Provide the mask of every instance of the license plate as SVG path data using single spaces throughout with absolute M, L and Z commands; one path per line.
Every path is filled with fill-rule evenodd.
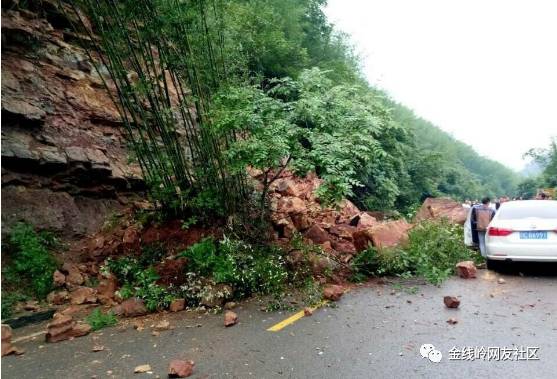
M 547 239 L 547 231 L 523 231 L 525 232 L 520 232 L 520 239 L 534 239 L 538 240 L 543 239 Z

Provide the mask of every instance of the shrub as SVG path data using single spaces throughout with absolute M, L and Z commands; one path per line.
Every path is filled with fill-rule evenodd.
M 368 247 L 368 248 L 355 257 L 351 262 L 352 272 L 353 272 L 351 280 L 355 282 L 359 282 L 364 281 L 367 277 L 371 276 L 376 275 L 379 265 L 379 259 L 377 251 L 373 247 Z
M 167 308 L 174 298 L 167 288 L 156 283 L 159 278 L 153 267 L 149 266 L 145 268 L 136 258 L 130 257 L 122 257 L 116 260 L 108 259 L 102 271 L 108 271 L 114 274 L 122 285 L 118 293 L 124 299 L 130 298 L 135 296 L 144 300 L 146 308 L 150 311 Z
M 94 331 L 107 327 L 116 325 L 118 321 L 116 317 L 111 310 L 107 313 L 102 313 L 101 308 L 97 308 L 91 312 L 86 318 L 86 322 L 91 326 Z
M 440 283 L 454 273 L 455 265 L 460 261 L 477 259 L 478 255 L 474 253 L 463 244 L 463 231 L 461 226 L 452 224 L 447 221 L 443 220 L 441 221 L 426 221 L 419 224 L 410 231 L 408 246 L 403 250 L 401 258 L 408 262 L 409 269 L 416 275 L 422 276 L 430 282 L 434 284 Z
M 139 271 L 136 276 L 134 285 L 135 291 L 134 296 L 135 296 L 144 300 L 146 308 L 150 311 L 154 311 L 158 309 L 164 309 L 168 307 L 174 298 L 171 293 L 169 293 L 165 287 L 155 284 L 159 277 L 151 266 L 145 270 Z
M 9 237 L 10 262 L 4 273 L 5 277 L 7 283 L 16 285 L 33 295 L 39 298 L 44 298 L 52 289 L 52 277 L 57 265 L 55 260 L 48 248 L 53 247 L 56 241 L 52 234 L 44 232 L 42 233 L 37 233 L 32 226 L 24 223 L 20 223 L 15 225 Z
M 354 258 L 351 264 L 353 272 L 353 280 L 360 281 L 369 276 L 377 275 L 420 276 L 434 284 L 439 284 L 453 274 L 455 265 L 460 261 L 477 259 L 480 257 L 465 246 L 462 239 L 463 232 L 461 226 L 452 224 L 444 220 L 442 221 L 425 221 L 419 224 L 410 231 L 408 244 L 405 248 L 385 249 L 379 252 L 372 247 L 369 248 Z
M 234 286 L 236 297 L 243 297 L 255 293 L 277 293 L 281 291 L 288 276 L 281 251 L 271 247 L 258 247 L 240 240 L 225 238 L 217 244 L 213 239 L 205 239 L 198 243 L 193 245 L 181 254 L 189 259 L 189 269 L 197 275 L 211 277 L 215 283 L 225 283 Z

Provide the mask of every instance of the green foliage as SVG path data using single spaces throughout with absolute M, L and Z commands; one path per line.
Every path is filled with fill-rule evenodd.
M 380 265 L 380 260 L 377 252 L 373 247 L 369 247 L 357 255 L 353 258 L 351 262 L 352 274 L 351 280 L 355 282 L 360 282 L 364 281 L 368 277 L 376 275 Z
M 8 240 L 8 249 L 10 258 L 8 266 L 3 269 L 4 280 L 8 285 L 15 286 L 30 294 L 39 298 L 44 298 L 52 289 L 52 277 L 53 273 L 56 269 L 57 264 L 49 249 L 57 242 L 51 233 L 37 233 L 30 224 L 18 223 L 13 228 Z
M 141 254 L 138 262 L 141 267 L 146 267 L 161 261 L 167 254 L 166 248 L 162 242 L 157 242 L 150 244 L 141 246 Z
M 91 326 L 93 331 L 96 331 L 106 327 L 115 326 L 118 322 L 117 318 L 111 310 L 107 313 L 103 313 L 100 308 L 95 308 L 86 318 L 86 322 Z
M 478 255 L 474 253 L 463 244 L 463 230 L 461 226 L 452 224 L 445 221 L 427 221 L 421 223 L 411 230 L 409 236 L 410 237 L 408 246 L 402 251 L 403 261 L 407 261 L 409 269 L 415 274 L 423 277 L 432 283 L 438 284 L 454 273 L 456 263 L 460 261 L 479 259 Z
M 167 308 L 175 297 L 163 286 L 156 283 L 159 277 L 152 266 L 146 267 L 140 263 L 138 259 L 126 256 L 115 260 L 108 259 L 102 271 L 109 271 L 117 277 L 122 286 L 118 293 L 124 299 L 132 297 L 137 297 L 144 300 L 146 308 L 150 311 Z
M 174 299 L 173 295 L 168 292 L 166 288 L 155 283 L 160 278 L 152 267 L 138 272 L 135 279 L 134 285 L 135 293 L 133 295 L 144 300 L 146 308 L 150 311 L 154 311 L 160 309 L 166 309 Z
M 2 320 L 6 319 L 12 316 L 16 303 L 28 300 L 28 296 L 17 291 L 5 291 L 3 288 L 1 298 L 1 316 Z
M 519 183 L 517 187 L 516 195 L 525 199 L 534 199 L 537 194 L 539 188 L 542 187 L 541 178 L 526 178 Z
M 282 169 L 290 163 L 293 169 L 302 175 L 310 171 L 316 172 L 325 182 L 318 190 L 318 196 L 326 203 L 333 203 L 354 194 L 353 189 L 362 185 L 358 179 L 364 173 L 377 179 L 382 174 L 385 180 L 376 180 L 373 186 L 378 198 L 390 198 L 390 204 L 394 203 L 397 191 L 393 178 L 396 174 L 394 156 L 400 152 L 400 141 L 404 139 L 404 132 L 393 123 L 381 101 L 363 87 L 352 85 L 337 85 L 327 76 L 328 72 L 314 68 L 310 70 L 303 70 L 296 81 L 289 79 L 271 81 L 268 90 L 254 87 L 240 87 L 228 88 L 214 99 L 213 110 L 214 125 L 218 133 L 233 130 L 236 134 L 246 135 L 244 139 L 231 144 L 227 151 L 231 164 L 241 169 L 249 165 L 264 171 L 264 191 Z
M 211 277 L 215 283 L 223 283 L 232 285 L 235 291 L 235 296 L 240 298 L 256 293 L 267 294 L 280 292 L 283 288 L 287 278 L 287 274 L 281 252 L 274 248 L 266 247 L 257 247 L 239 240 L 235 240 L 226 237 L 217 244 L 211 239 L 205 239 L 198 243 L 193 245 L 181 254 L 189 259 L 189 269 L 198 275 Z
M 557 188 L 557 136 L 551 139 L 548 149 L 532 149 L 527 152 L 526 155 L 534 159 L 543 169 L 542 173 L 539 180 L 542 187 Z
M 408 191 L 408 185 L 404 186 L 401 198 L 397 200 L 398 206 L 402 208 L 410 203 L 423 200 L 426 196 L 447 195 L 462 200 L 467 199 L 478 199 L 487 195 L 492 197 L 505 195 L 512 196 L 515 192 L 518 181 L 518 174 L 499 163 L 481 156 L 471 147 L 457 140 L 428 121 L 418 117 L 408 108 L 386 97 L 385 102 L 392 110 L 393 117 L 396 122 L 413 135 L 413 141 L 402 158 L 409 167 L 408 172 L 409 176 L 403 179 L 411 184 L 416 183 L 415 191 Z
M 416 275 L 424 278 L 434 284 L 439 284 L 454 273 L 456 263 L 466 260 L 480 260 L 479 256 L 464 245 L 463 240 L 463 231 L 461 226 L 448 223 L 447 221 L 424 221 L 416 226 L 410 231 L 408 245 L 403 248 L 387 249 L 380 252 L 371 247 L 354 258 L 352 264 L 354 281 L 362 281 L 366 276 L 381 275 L 397 275 L 405 277 Z
M 108 258 L 102 270 L 113 274 L 117 277 L 118 281 L 122 283 L 129 283 L 134 282 L 138 274 L 142 269 L 142 268 L 137 259 L 132 257 L 124 256 L 117 259 Z
M 479 156 L 471 147 L 461 143 L 367 84 L 359 69 L 359 61 L 345 35 L 339 34 L 328 21 L 323 11 L 326 0 L 254 0 L 246 1 L 216 0 L 212 2 L 201 0 L 122 1 L 118 2 L 84 0 L 85 5 L 100 33 L 99 49 L 107 55 L 106 65 L 119 91 L 118 103 L 123 115 L 130 144 L 149 184 L 151 197 L 165 209 L 187 214 L 227 216 L 245 207 L 248 196 L 244 180 L 246 165 L 261 169 L 264 174 L 260 207 L 265 208 L 268 188 L 286 166 L 290 166 L 302 175 L 313 170 L 326 181 L 317 191 L 324 203 L 333 203 L 347 196 L 361 208 L 377 210 L 397 209 L 406 213 L 427 196 L 448 195 L 459 199 L 513 194 L 517 182 L 516 175 L 504 166 Z M 150 50 L 156 50 L 160 65 L 155 62 Z M 176 101 L 171 101 L 170 92 L 176 92 Z

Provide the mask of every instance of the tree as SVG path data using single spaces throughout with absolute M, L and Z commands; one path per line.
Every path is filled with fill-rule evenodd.
M 288 164 L 296 172 L 303 175 L 310 171 L 316 172 L 325 182 L 318 190 L 318 195 L 324 203 L 334 203 L 346 197 L 355 195 L 354 189 L 364 185 L 360 180 L 363 173 L 376 177 L 380 174 L 384 176 L 385 180 L 375 182 L 373 188 L 378 193 L 391 194 L 397 191 L 394 176 L 395 172 L 387 162 L 396 160 L 391 154 L 399 150 L 401 130 L 391 120 L 380 100 L 364 88 L 356 86 L 335 85 L 327 76 L 327 72 L 315 68 L 301 72 L 297 81 L 290 79 L 272 80 L 267 88 L 239 86 L 226 89 L 215 98 L 213 105 L 213 123 L 218 133 L 231 131 L 242 137 L 228 146 L 227 155 L 238 170 L 249 165 L 264 172 L 262 199 L 263 204 L 269 185 Z
M 549 147 L 545 149 L 530 149 L 525 155 L 533 158 L 543 169 L 541 176 L 541 182 L 540 184 L 546 187 L 557 187 L 557 137 L 553 137 L 550 142 Z

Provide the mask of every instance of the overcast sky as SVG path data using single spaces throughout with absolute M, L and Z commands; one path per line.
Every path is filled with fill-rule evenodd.
M 360 0 L 330 0 L 325 12 L 339 30 L 349 33 L 363 59 L 364 72 L 371 83 L 385 90 L 396 100 L 412 108 L 415 112 L 476 149 L 480 153 L 519 171 L 525 165 L 521 155 L 531 147 L 548 147 L 550 136 L 557 136 L 557 2 L 550 0 Z

